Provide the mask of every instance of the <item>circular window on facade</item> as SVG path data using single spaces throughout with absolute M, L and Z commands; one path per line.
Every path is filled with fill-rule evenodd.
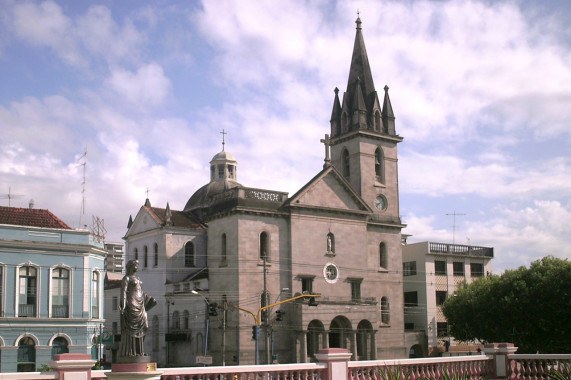
M 339 270 L 337 266 L 333 263 L 327 263 L 324 267 L 323 271 L 323 275 L 327 283 L 336 283 L 339 278 Z

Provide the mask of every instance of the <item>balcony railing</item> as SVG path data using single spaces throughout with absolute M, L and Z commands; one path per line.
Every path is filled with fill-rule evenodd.
M 34 304 L 20 304 L 18 310 L 18 316 L 21 317 L 35 317 L 36 315 L 36 305 Z
M 442 253 L 463 255 L 478 256 L 494 258 L 493 252 L 493 248 L 489 247 L 481 247 L 477 246 L 465 245 L 442 243 L 430 242 L 429 247 L 430 253 Z
M 68 305 L 52 305 L 52 317 L 55 318 L 68 318 L 69 316 L 69 309 Z

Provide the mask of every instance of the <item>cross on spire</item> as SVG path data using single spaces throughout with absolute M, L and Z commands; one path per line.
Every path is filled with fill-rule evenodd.
M 324 167 L 324 168 L 330 166 L 331 164 L 330 153 L 329 155 L 330 150 L 329 148 L 331 145 L 330 139 L 328 134 L 325 134 L 325 138 L 319 141 L 325 145 L 325 157 L 324 162 L 325 160 Z
M 227 134 L 223 128 L 222 132 L 219 133 L 221 133 L 223 138 L 222 143 L 223 149 L 222 149 L 224 152 L 225 142 L 225 135 Z

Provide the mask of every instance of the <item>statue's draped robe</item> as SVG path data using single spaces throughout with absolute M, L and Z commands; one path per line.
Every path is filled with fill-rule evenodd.
M 124 311 L 121 316 L 121 338 L 118 356 L 126 357 L 139 356 L 144 355 L 144 350 L 143 346 L 144 338 L 148 329 L 148 323 L 145 305 L 151 297 L 143 293 L 142 288 L 142 281 L 137 277 L 133 275 L 125 275 L 122 281 L 121 288 L 121 305 L 124 305 Z

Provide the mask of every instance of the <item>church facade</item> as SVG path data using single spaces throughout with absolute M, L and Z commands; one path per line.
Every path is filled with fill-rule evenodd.
M 233 364 L 311 362 L 320 349 L 337 347 L 350 349 L 353 360 L 408 357 L 404 336 L 401 231 L 404 226 L 399 216 L 397 144 L 403 140 L 395 132 L 395 120 L 386 85 L 381 95 L 376 92 L 362 34 L 361 21 L 357 19 L 356 34 L 347 87 L 341 98 L 336 88 L 330 124 L 330 133 L 324 137 L 326 156 L 323 169 L 292 196 L 284 192 L 246 187 L 237 181 L 237 159 L 224 149 L 210 160 L 210 182 L 195 192 L 181 211 L 152 207 L 148 200 L 130 224 L 125 238 L 127 259 L 139 258 L 144 289 L 159 300 L 159 305 L 149 312 L 150 332 L 146 340 L 147 350 L 160 365 L 193 365 L 199 357 L 211 357 L 214 365 Z M 192 364 L 174 356 L 186 349 Z M 253 325 L 261 325 L 259 340 L 253 339 Z M 320 295 L 312 299 L 296 297 L 305 294 Z M 177 319 L 186 312 L 190 321 Z M 264 311 L 259 309 L 272 304 L 279 304 Z M 173 329 L 184 334 L 174 336 Z

